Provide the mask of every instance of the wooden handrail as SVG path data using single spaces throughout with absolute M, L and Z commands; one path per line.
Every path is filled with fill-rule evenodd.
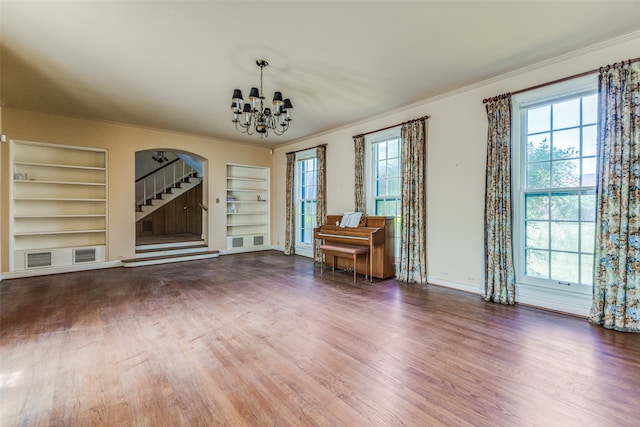
M 154 170 L 139 178 L 135 181 L 136 183 L 146 178 L 147 177 L 152 175 L 159 171 L 176 162 L 181 159 L 177 158 L 160 167 Z

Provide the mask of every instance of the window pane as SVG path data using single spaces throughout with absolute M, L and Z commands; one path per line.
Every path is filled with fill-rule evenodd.
M 387 195 L 387 187 L 386 189 L 387 184 L 387 180 L 385 179 L 378 179 L 376 182 L 376 196 L 383 196 Z
M 387 154 L 389 158 L 395 158 L 399 157 L 400 153 L 399 152 L 399 141 L 396 139 L 387 142 Z
M 526 188 L 549 188 L 550 184 L 550 163 L 546 162 L 541 163 L 527 164 L 527 173 Z
M 581 223 L 581 252 L 586 253 L 593 253 L 595 244 L 595 223 Z
M 590 158 L 584 158 L 582 161 L 582 186 L 596 186 L 596 179 L 597 175 L 596 166 L 596 160 L 595 156 Z
M 525 210 L 526 208 L 525 217 L 528 219 L 549 219 L 549 198 L 547 195 L 543 195 L 527 194 L 525 197 Z
M 553 129 L 558 129 L 577 126 L 580 126 L 580 98 L 571 100 L 553 105 Z
M 596 198 L 595 193 L 591 192 L 592 193 L 585 193 L 580 196 L 580 220 L 585 221 L 595 221 L 595 212 Z
M 578 252 L 579 248 L 579 222 L 551 222 L 551 242 L 550 249 L 558 251 L 571 251 Z
M 580 184 L 580 160 L 564 160 L 560 161 L 556 161 L 552 163 L 552 173 L 551 186 L 555 188 L 570 187 L 578 187 Z
M 574 158 L 580 156 L 580 128 L 566 130 L 553 132 L 553 159 L 564 158 Z
M 549 278 L 549 254 L 547 251 L 535 250 L 530 249 L 525 251 L 526 261 L 526 275 L 545 279 Z
M 387 162 L 387 171 L 388 177 L 396 177 L 400 176 L 399 159 L 395 158 L 393 159 L 389 159 Z
M 549 249 L 549 223 L 545 221 L 528 221 L 526 227 L 526 245 L 528 248 Z
M 583 113 L 583 124 L 594 124 L 597 122 L 598 108 L 598 98 L 597 94 L 596 94 L 582 98 L 583 104 L 582 103 Z
M 551 218 L 555 220 L 578 220 L 579 202 L 579 196 L 576 194 L 553 194 L 551 197 Z
M 386 161 L 382 161 L 377 163 L 377 175 L 378 179 L 386 178 L 388 174 Z
M 584 254 L 580 256 L 581 264 L 581 283 L 589 285 L 593 285 L 593 262 L 594 260 L 592 255 L 584 255 Z
M 400 195 L 401 191 L 401 187 L 400 182 L 401 182 L 401 178 L 397 177 L 399 178 L 390 179 L 388 182 L 388 194 L 391 195 Z
M 311 229 L 305 229 L 304 231 L 304 235 L 302 241 L 302 242 L 307 243 L 311 243 L 312 241 L 313 233 Z
M 579 255 L 559 252 L 551 252 L 551 279 L 561 281 L 577 283 L 579 282 Z
M 379 160 L 383 160 L 387 158 L 387 143 L 385 142 L 381 142 L 376 144 L 377 158 Z
M 550 130 L 550 106 L 546 106 L 538 108 L 527 110 L 527 134 L 542 132 Z
M 533 135 L 528 135 L 527 152 L 527 161 L 531 162 L 549 160 L 550 158 L 550 133 L 546 132 L 548 133 L 544 133 Z
M 582 156 L 596 156 L 597 152 L 597 127 L 594 125 L 591 126 L 583 127 L 583 131 L 582 133 L 583 137 Z
M 311 244 L 313 236 L 313 229 L 316 225 L 315 209 L 317 192 L 317 158 L 306 158 L 297 160 L 295 172 L 296 216 L 296 228 L 295 232 L 296 240 L 296 244 Z

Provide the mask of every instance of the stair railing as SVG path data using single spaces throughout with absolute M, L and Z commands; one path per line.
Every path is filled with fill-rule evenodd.
M 197 172 L 182 160 L 178 158 L 152 171 L 136 180 L 136 207 L 137 211 L 141 211 L 141 206 L 151 204 L 152 199 L 161 199 L 163 193 L 170 193 L 172 188 L 179 188 L 181 183 L 188 182 L 189 178 L 197 176 Z M 148 188 L 152 188 L 153 192 L 148 194 Z M 171 166 L 171 170 L 167 169 Z

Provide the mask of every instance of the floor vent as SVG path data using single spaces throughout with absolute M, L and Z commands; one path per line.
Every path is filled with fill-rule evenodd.
M 26 253 L 26 268 L 34 268 L 47 267 L 52 266 L 52 252 L 39 252 L 35 253 Z
M 243 240 L 245 240 L 241 237 L 236 237 L 232 239 L 232 247 L 234 248 L 243 246 Z
M 96 260 L 96 248 L 89 248 L 85 249 L 74 249 L 74 263 L 95 262 Z

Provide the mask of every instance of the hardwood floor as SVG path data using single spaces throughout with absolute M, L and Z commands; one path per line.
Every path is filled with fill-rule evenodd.
M 435 286 L 420 289 L 390 280 L 352 283 L 352 274 L 314 271 L 311 259 L 266 252 L 222 256 L 216 259 L 129 269 L 122 268 L 0 281 L 1 331 L 0 426 L 66 425 L 159 426 L 204 425 L 246 426 L 399 426 L 638 426 L 640 417 L 640 335 L 614 332 L 588 324 L 586 320 L 520 306 L 508 307 L 484 302 L 481 297 Z

